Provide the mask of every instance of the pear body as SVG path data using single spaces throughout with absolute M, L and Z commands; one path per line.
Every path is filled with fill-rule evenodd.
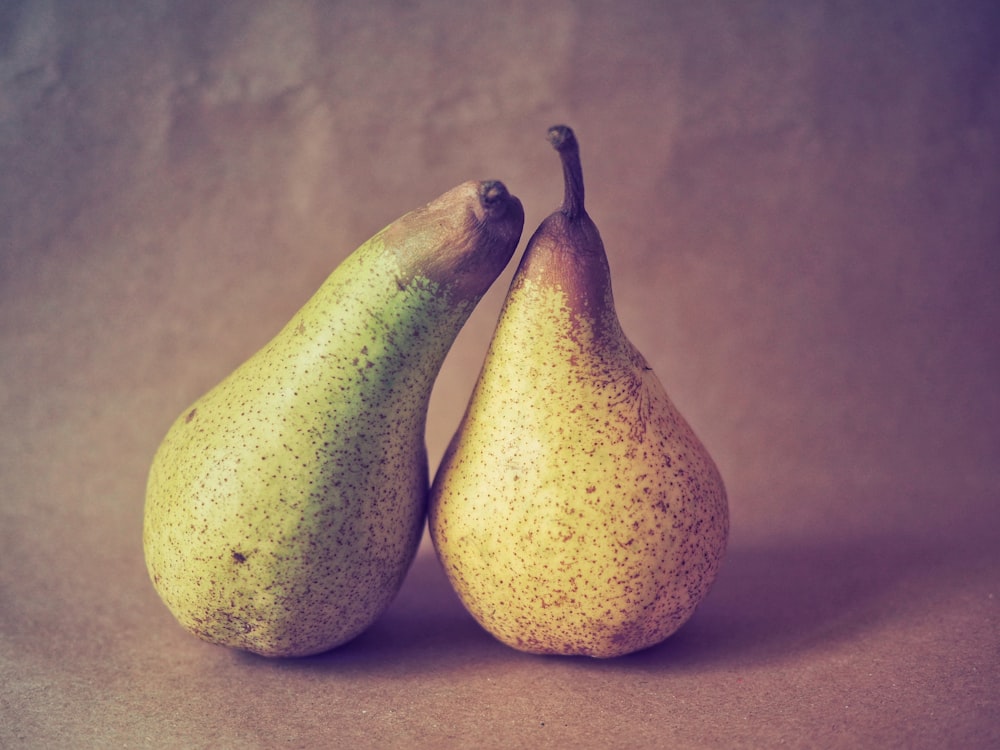
M 424 434 L 427 406 L 436 375 L 454 339 L 479 298 L 512 256 L 524 221 L 520 203 L 498 183 L 467 183 L 389 225 L 345 259 L 289 323 L 263 348 L 183 412 L 170 427 L 153 460 L 147 484 L 143 537 L 147 568 L 157 592 L 181 624 L 204 640 L 269 656 L 301 656 L 326 651 L 357 636 L 381 614 L 398 591 L 419 543 L 426 512 L 428 473 Z
M 530 241 L 513 280 L 467 410 L 434 478 L 429 507 L 429 528 L 439 559 L 464 605 L 486 630 L 511 647 L 534 653 L 614 657 L 651 646 L 671 635 L 689 618 L 715 579 L 725 552 L 729 523 L 725 486 L 714 462 L 645 360 L 623 333 L 613 306 L 607 262 L 597 229 L 585 214 L 569 219 L 559 212 L 545 221 Z

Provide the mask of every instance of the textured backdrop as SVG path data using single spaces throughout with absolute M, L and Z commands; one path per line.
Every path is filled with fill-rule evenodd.
M 313 746 L 339 738 L 385 745 L 677 744 L 681 746 L 974 746 L 1000 742 L 997 576 L 1000 472 L 1000 7 L 994 2 L 606 2 L 115 1 L 5 0 L 0 9 L 0 744 L 108 746 Z M 729 488 L 733 522 L 731 553 L 716 590 L 683 632 L 663 646 L 610 665 L 530 659 L 505 649 L 477 630 L 452 597 L 426 547 L 396 605 L 370 633 L 331 656 L 293 665 L 262 663 L 198 643 L 177 628 L 145 579 L 140 540 L 143 487 L 150 458 L 173 416 L 272 336 L 346 254 L 391 219 L 467 179 L 500 178 L 526 204 L 526 236 L 562 200 L 561 173 L 544 131 L 557 121 L 573 125 L 582 144 L 590 213 L 603 231 L 622 323 L 717 460 Z M 517 258 L 469 321 L 441 373 L 427 424 L 432 470 L 463 410 Z

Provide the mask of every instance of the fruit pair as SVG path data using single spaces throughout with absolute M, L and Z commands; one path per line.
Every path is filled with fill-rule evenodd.
M 658 643 L 679 628 L 706 594 L 722 561 L 728 530 L 726 493 L 714 463 L 619 325 L 613 302 L 607 258 L 597 228 L 586 212 L 578 146 L 571 129 L 558 125 L 548 133 L 563 162 L 565 203 L 534 232 L 516 272 L 473 396 L 430 489 L 424 433 L 430 391 L 444 357 L 471 311 L 511 258 L 524 226 L 522 204 L 497 181 L 466 183 L 392 223 L 350 255 L 272 341 L 181 415 L 167 433 L 150 470 L 143 531 L 147 566 L 155 588 L 182 625 L 206 640 L 271 656 L 295 656 L 323 652 L 353 638 L 374 622 L 394 597 L 415 554 L 425 519 L 449 580 L 472 615 L 501 641 L 527 652 L 616 656 Z

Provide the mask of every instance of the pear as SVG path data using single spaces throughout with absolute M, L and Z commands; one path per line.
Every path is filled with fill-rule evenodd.
M 576 138 L 570 128 L 556 125 L 548 134 L 564 165 L 565 197 L 561 208 L 544 220 L 531 238 L 513 278 L 468 407 L 436 473 L 429 504 L 429 528 L 433 544 L 449 580 L 465 607 L 486 630 L 511 647 L 530 653 L 613 657 L 643 649 L 664 640 L 687 621 L 716 578 L 726 548 L 729 520 L 725 487 L 713 459 L 669 398 L 647 362 L 623 332 L 613 302 L 608 261 L 599 231 L 584 208 L 584 183 Z
M 272 340 L 176 418 L 156 452 L 149 473 L 144 515 L 143 542 L 148 572 L 160 597 L 183 627 L 207 641 L 272 657 L 302 656 L 326 651 L 359 635 L 385 610 L 401 585 L 423 533 L 429 484 L 424 428 L 432 386 L 448 350 L 475 305 L 512 257 L 523 227 L 523 206 L 500 181 L 466 182 L 387 226 L 348 256 Z

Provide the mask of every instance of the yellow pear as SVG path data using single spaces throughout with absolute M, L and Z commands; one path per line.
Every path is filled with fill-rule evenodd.
M 267 656 L 300 656 L 326 651 L 360 634 L 383 612 L 397 592 L 415 554 L 425 520 L 428 485 L 425 422 L 432 385 L 451 344 L 476 303 L 510 260 L 523 228 L 522 204 L 498 181 L 462 183 L 426 206 L 400 217 L 347 257 L 289 322 L 269 343 L 181 414 L 164 437 L 149 471 L 143 534 L 146 563 L 155 589 L 182 626 L 205 640 Z
M 729 525 L 727 495 L 716 465 L 621 327 L 613 303 L 608 262 L 598 229 L 584 209 L 584 186 L 577 142 L 571 128 L 557 125 L 548 134 L 564 165 L 565 195 L 563 207 L 544 220 L 530 240 L 513 280 L 471 400 L 434 479 L 429 508 L 429 529 L 440 561 L 464 605 L 485 629 L 509 646 L 532 653 L 613 657 L 648 647 L 676 632 L 708 593 L 724 557 Z

